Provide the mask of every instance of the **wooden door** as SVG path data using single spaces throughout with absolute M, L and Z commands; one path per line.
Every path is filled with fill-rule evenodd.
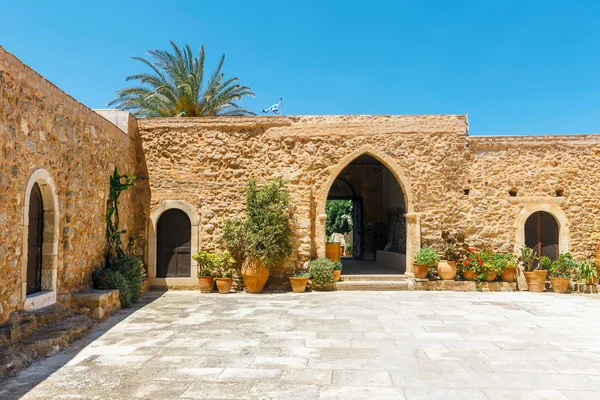
M 191 223 L 189 218 L 186 213 L 178 209 L 171 209 L 164 212 L 159 219 L 157 226 L 157 278 L 178 277 L 190 277 L 191 259 Z
M 532 214 L 527 220 L 525 224 L 525 244 L 534 250 L 538 256 L 547 256 L 554 261 L 559 255 L 558 240 L 558 225 L 555 218 L 551 214 L 541 211 Z
M 28 227 L 27 272 L 27 287 L 26 291 L 27 295 L 41 291 L 41 277 L 42 255 L 43 231 L 43 202 L 41 192 L 38 183 L 34 184 L 30 194 L 28 215 L 29 223 Z

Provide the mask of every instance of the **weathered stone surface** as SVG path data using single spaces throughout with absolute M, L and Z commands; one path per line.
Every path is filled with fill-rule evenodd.
M 44 168 L 57 186 L 58 232 L 55 269 L 43 274 L 44 286 L 53 286 L 55 281 L 58 301 L 67 301 L 69 292 L 90 288 L 91 273 L 103 265 L 107 244 L 105 237 L 105 212 L 109 186 L 109 176 L 117 166 L 119 172 L 138 175 L 138 187 L 121 195 L 120 204 L 121 225 L 135 240 L 135 252 L 142 254 L 145 244 L 146 210 L 150 197 L 144 191 L 147 186 L 142 153 L 139 149 L 136 119 L 125 113 L 128 128 L 125 132 L 62 91 L 0 47 L 0 188 L 0 310 L 0 323 L 6 321 L 12 311 L 22 309 L 25 299 L 22 290 L 24 261 L 23 234 L 26 183 L 34 170 Z M 48 237 L 55 227 L 45 225 L 44 235 Z M 45 252 L 52 254 L 55 250 L 48 248 Z M 129 237 L 123 236 L 123 242 L 127 243 Z
M 102 321 L 117 311 L 121 309 L 121 305 L 119 297 L 119 291 L 115 289 L 109 290 L 99 290 L 96 289 L 77 293 L 72 295 L 80 312 L 97 321 Z

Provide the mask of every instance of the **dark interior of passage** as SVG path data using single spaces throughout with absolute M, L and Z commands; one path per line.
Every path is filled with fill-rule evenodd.
M 189 277 L 191 265 L 190 245 L 191 241 L 191 223 L 189 218 L 184 211 L 177 209 L 171 209 L 164 212 L 159 219 L 157 226 L 157 278 L 184 277 Z

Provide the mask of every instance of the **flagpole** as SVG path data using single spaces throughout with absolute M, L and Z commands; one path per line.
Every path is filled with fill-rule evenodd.
M 280 97 L 279 107 L 280 109 L 280 115 L 283 116 L 282 101 L 282 97 Z

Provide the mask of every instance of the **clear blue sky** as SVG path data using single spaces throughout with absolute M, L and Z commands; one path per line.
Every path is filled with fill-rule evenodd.
M 124 87 L 124 77 L 144 68 L 130 57 L 144 54 L 147 49 L 167 48 L 169 40 L 197 48 L 203 43 L 207 53 L 207 66 L 211 71 L 221 52 L 226 54 L 225 73 L 237 76 L 256 93 L 256 98 L 245 100 L 242 104 L 256 111 L 271 105 L 284 96 L 284 114 L 403 114 L 468 113 L 473 134 L 600 133 L 600 2 L 588 0 L 461 0 L 332 1 L 328 0 L 276 1 L 153 1 L 5 1 L 0 9 L 0 44 L 68 93 L 92 108 L 104 108 L 117 89 Z

